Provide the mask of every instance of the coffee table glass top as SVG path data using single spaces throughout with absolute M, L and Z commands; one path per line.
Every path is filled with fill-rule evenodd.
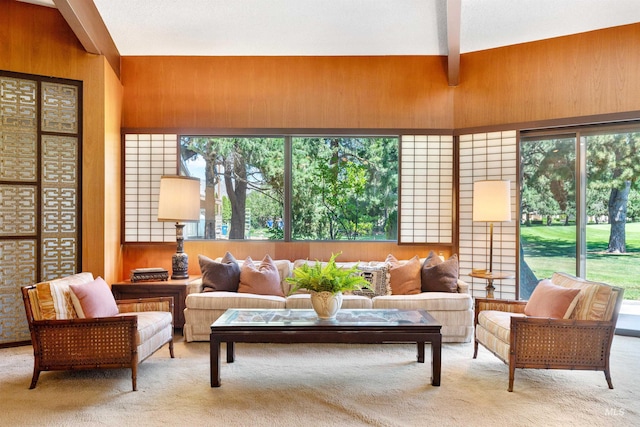
M 228 309 L 220 318 L 216 320 L 212 327 L 221 326 L 282 326 L 287 325 L 294 326 L 335 325 L 348 326 L 353 325 L 366 326 L 385 325 L 383 326 L 439 325 L 437 321 L 424 310 L 374 309 L 343 309 L 338 312 L 335 320 L 319 320 L 314 310 L 298 309 Z

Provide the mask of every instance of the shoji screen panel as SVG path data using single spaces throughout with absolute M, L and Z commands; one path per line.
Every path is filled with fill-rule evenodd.
M 398 239 L 400 243 L 439 243 L 448 244 L 453 242 L 453 176 L 454 172 L 453 163 L 453 136 L 423 135 L 401 135 L 400 187 L 400 226 Z
M 469 283 L 473 297 L 485 297 L 486 280 L 471 278 L 468 274 L 474 269 L 488 269 L 489 261 L 489 223 L 472 221 L 473 182 L 481 180 L 511 180 L 511 188 L 512 222 L 494 223 L 493 258 L 493 270 L 511 273 L 516 277 L 517 248 L 517 222 L 518 217 L 517 200 L 518 181 L 517 176 L 517 164 L 518 160 L 516 131 L 485 133 L 460 136 L 459 147 L 460 152 L 459 233 L 460 278 Z M 496 298 L 516 298 L 516 278 L 494 281 Z
M 158 222 L 157 213 L 160 179 L 161 175 L 176 175 L 178 169 L 177 134 L 126 134 L 124 144 L 124 242 L 174 242 L 176 237 L 175 224 L 166 222 Z

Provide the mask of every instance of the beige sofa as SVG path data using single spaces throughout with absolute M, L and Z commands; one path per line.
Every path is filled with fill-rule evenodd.
M 309 295 L 305 293 L 289 294 L 290 286 L 286 280 L 292 273 L 294 266 L 303 261 L 274 260 L 280 276 L 282 290 L 285 297 L 221 291 L 213 292 L 203 292 L 202 279 L 192 282 L 189 286 L 184 313 L 185 321 L 183 332 L 186 341 L 208 341 L 210 336 L 210 325 L 229 308 L 312 309 Z M 349 309 L 385 308 L 406 309 L 423 309 L 427 311 L 442 324 L 443 342 L 470 342 L 473 335 L 473 302 L 466 283 L 458 279 L 458 292 L 424 292 L 412 295 L 385 295 L 372 297 L 359 295 L 344 295 L 342 308 Z M 345 267 L 353 263 L 336 263 Z M 374 262 L 365 264 L 377 264 Z

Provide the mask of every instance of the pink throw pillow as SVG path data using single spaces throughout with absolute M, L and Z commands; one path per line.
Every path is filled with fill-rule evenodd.
M 240 275 L 240 280 L 238 288 L 238 293 L 250 293 L 262 295 L 271 295 L 285 297 L 280 282 L 280 276 L 276 265 L 269 255 L 266 255 L 260 264 L 256 267 L 251 257 L 247 257 L 241 268 Z
M 524 312 L 527 316 L 564 319 L 569 318 L 579 299 L 579 294 L 580 290 L 576 288 L 567 288 L 553 284 L 548 278 L 538 283 L 525 307 Z
M 107 283 L 100 277 L 91 282 L 69 286 L 71 290 L 71 297 L 75 308 L 79 318 L 111 317 L 117 315 L 119 312 L 115 299 Z
M 402 265 L 393 255 L 389 254 L 385 262 L 390 265 L 390 283 L 392 291 L 392 295 L 408 295 L 421 293 L 421 266 L 420 261 L 417 255 Z

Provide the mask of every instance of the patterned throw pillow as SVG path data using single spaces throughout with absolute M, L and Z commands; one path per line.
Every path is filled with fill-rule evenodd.
M 87 283 L 94 280 L 92 274 L 88 272 L 84 272 L 62 278 L 36 284 L 36 290 L 40 312 L 41 320 L 72 319 L 78 317 L 71 298 L 71 291 L 69 286 L 73 284 Z
M 373 298 L 373 297 L 378 296 L 391 295 L 390 271 L 388 265 L 372 266 L 363 266 L 359 265 L 358 270 L 363 278 L 368 281 L 372 289 L 367 289 L 365 288 L 359 291 L 357 290 L 352 291 L 351 294 L 365 296 Z

